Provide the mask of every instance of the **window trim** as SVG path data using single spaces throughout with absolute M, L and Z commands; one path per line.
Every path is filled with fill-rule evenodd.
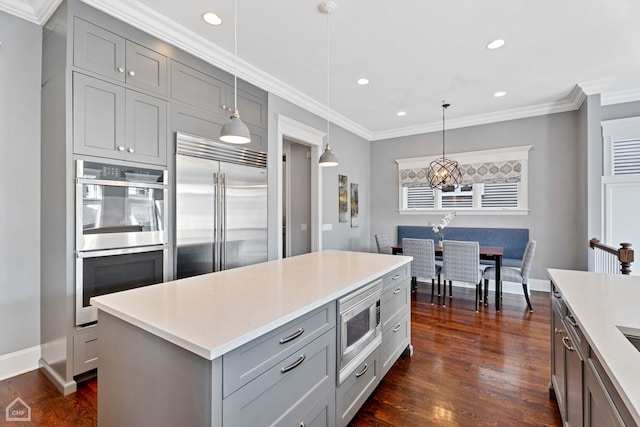
M 461 164 L 485 163 L 518 160 L 522 165 L 519 188 L 519 205 L 516 209 L 512 207 L 496 208 L 482 208 L 480 203 L 476 202 L 477 196 L 476 184 L 474 187 L 474 206 L 470 208 L 464 208 L 456 209 L 457 214 L 468 215 L 527 215 L 529 211 L 528 206 L 528 158 L 531 145 L 495 149 L 453 153 L 449 155 Z M 403 208 L 403 188 L 401 176 L 401 171 L 407 169 L 425 168 L 432 160 L 442 157 L 440 155 L 395 159 L 398 166 L 398 214 L 403 215 L 439 214 L 451 211 L 451 209 L 442 207 L 440 191 L 435 191 L 435 208 Z

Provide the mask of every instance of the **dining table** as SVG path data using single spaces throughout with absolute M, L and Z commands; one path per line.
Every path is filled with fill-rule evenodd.
M 496 270 L 496 280 L 495 301 L 496 311 L 501 311 L 501 297 L 502 293 L 501 272 L 502 259 L 504 250 L 503 247 L 483 246 L 479 246 L 479 256 L 481 260 L 493 260 Z M 402 245 L 392 245 L 391 247 L 393 255 L 402 254 Z M 436 256 L 442 256 L 442 245 L 435 245 L 434 248 Z M 487 290 L 485 287 L 485 295 L 487 295 Z

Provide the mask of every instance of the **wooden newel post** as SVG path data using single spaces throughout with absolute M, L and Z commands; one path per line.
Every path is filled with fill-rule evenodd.
M 631 269 L 630 267 L 632 262 L 634 262 L 634 250 L 630 248 L 633 246 L 629 243 L 620 243 L 621 248 L 618 251 L 618 255 L 621 266 L 621 273 L 627 275 L 631 274 Z

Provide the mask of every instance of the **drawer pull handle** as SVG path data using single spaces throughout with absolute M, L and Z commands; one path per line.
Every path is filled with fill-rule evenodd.
M 401 288 L 396 288 L 398 289 L 394 290 L 394 292 L 392 293 L 397 294 L 401 291 Z
M 280 344 L 284 344 L 293 340 L 294 340 L 300 336 L 304 333 L 304 328 L 300 328 L 300 329 L 291 335 L 287 337 L 283 338 L 282 337 L 279 341 Z
M 568 315 L 566 318 L 570 325 L 574 327 L 578 327 L 577 323 L 573 317 L 572 315 Z
M 306 424 L 303 420 L 300 424 L 300 427 L 306 427 Z
M 363 375 L 367 372 L 368 368 L 368 364 L 365 364 L 363 370 L 357 373 L 356 374 L 356 378 L 357 378 Z
M 401 327 L 401 324 L 398 324 L 393 330 L 393 332 L 397 332 Z
M 284 367 L 281 368 L 281 372 L 284 373 L 288 372 L 294 369 L 304 362 L 304 361 L 306 358 L 307 357 L 303 354 L 302 354 L 299 359 L 295 362 L 288 366 Z
M 568 344 L 567 341 L 569 341 L 569 338 L 566 336 L 565 335 L 562 339 L 563 344 L 566 348 L 566 349 L 570 351 L 574 351 L 575 350 L 574 347 Z
M 392 277 L 392 280 L 396 280 L 400 278 L 402 276 L 399 274 L 395 275 Z
M 553 291 L 553 296 L 556 298 L 561 298 L 561 294 L 559 292 Z
M 564 332 L 560 329 L 556 328 L 555 328 L 555 334 L 560 334 Z

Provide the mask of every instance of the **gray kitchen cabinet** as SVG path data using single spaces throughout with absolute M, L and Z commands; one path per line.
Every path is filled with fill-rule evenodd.
M 263 99 L 239 87 L 237 93 L 237 106 L 242 120 L 246 123 L 258 128 L 267 128 L 267 112 L 266 105 Z M 229 85 L 228 84 L 226 94 L 226 107 L 228 108 L 226 116 L 229 116 L 231 110 L 234 106 L 234 87 Z
M 567 311 L 561 296 L 554 288 L 551 294 L 551 337 L 552 357 L 551 376 L 553 389 L 561 416 L 565 419 L 566 407 L 566 391 L 566 376 L 565 372 L 566 370 L 565 353 L 562 339 L 565 335 L 565 331 L 562 319 Z
M 74 363 L 73 374 L 78 375 L 97 368 L 98 362 L 98 336 L 97 325 L 92 325 L 87 327 L 79 328 L 73 336 L 73 365 Z
M 380 368 L 380 362 L 379 349 L 377 348 L 355 369 L 353 373 L 344 380 L 338 387 L 336 391 L 336 426 L 346 426 L 357 412 L 380 382 L 382 376 Z
M 272 425 L 292 425 L 307 413 L 308 409 L 334 389 L 336 373 L 336 339 L 335 328 L 332 329 L 310 343 L 288 355 L 247 384 L 225 398 L 222 403 L 223 425 L 228 426 Z M 325 410 L 330 409 L 329 405 L 324 405 Z
M 217 121 L 223 124 L 228 117 L 228 115 L 224 108 L 226 100 L 227 83 L 172 59 L 171 64 L 171 81 L 170 98 L 174 100 L 206 113 L 211 113 L 218 117 Z
M 408 347 L 411 352 L 410 343 L 411 328 L 410 319 L 410 300 L 411 296 L 410 281 L 410 270 L 406 265 L 383 276 L 383 287 L 381 299 L 381 307 L 382 341 L 380 349 L 381 374 L 385 375 L 391 367 Z
M 113 84 L 78 73 L 73 73 L 73 110 L 74 114 L 73 139 L 74 153 L 161 165 L 166 165 L 167 123 L 167 112 L 166 101 Z
M 167 60 L 165 56 L 77 17 L 74 20 L 74 43 L 73 47 L 74 57 L 74 65 L 120 82 L 163 95 L 167 93 Z
M 591 359 L 589 359 L 584 373 L 584 427 L 623 427 L 626 425 L 620 416 L 600 377 L 596 371 L 595 367 Z

